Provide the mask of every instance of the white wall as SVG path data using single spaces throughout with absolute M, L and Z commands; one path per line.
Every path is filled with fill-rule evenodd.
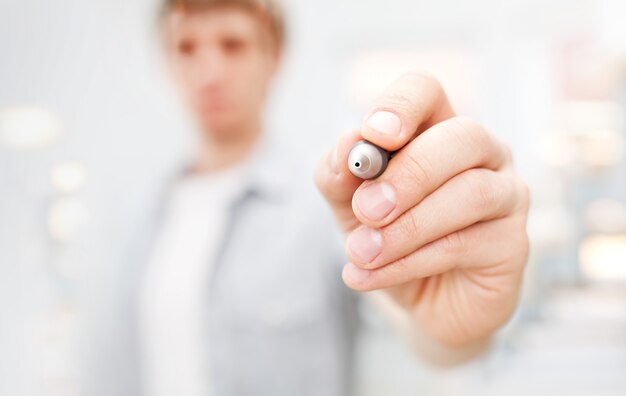
M 35 105 L 53 109 L 65 123 L 65 139 L 59 144 L 41 151 L 11 151 L 0 147 L 0 395 L 38 394 L 41 378 L 62 378 L 64 374 L 47 373 L 54 365 L 55 349 L 48 344 L 55 326 L 54 312 L 71 303 L 75 286 L 53 270 L 60 250 L 46 235 L 46 210 L 55 194 L 48 182 L 48 167 L 64 160 L 79 160 L 87 166 L 89 181 L 80 194 L 92 215 L 87 230 L 92 255 L 99 257 L 110 252 L 109 240 L 126 238 L 128 221 L 143 204 L 144 194 L 154 189 L 160 176 L 186 151 L 192 141 L 191 129 L 161 73 L 154 37 L 151 1 L 105 0 L 0 0 L 0 106 Z M 288 1 L 291 34 L 289 54 L 270 109 L 271 128 L 301 148 L 310 146 L 311 163 L 341 129 L 358 125 L 365 107 L 348 94 L 356 88 L 350 77 L 360 56 L 379 56 L 388 50 L 418 55 L 444 49 L 440 65 L 452 54 L 467 54 L 468 69 L 450 67 L 451 71 L 477 80 L 469 89 L 450 87 L 460 93 L 461 106 L 513 145 L 521 171 L 531 179 L 539 171 L 532 144 L 549 127 L 550 107 L 554 97 L 553 76 L 549 60 L 552 43 L 570 35 L 595 33 L 603 10 L 596 1 L 484 0 L 475 1 L 355 0 Z M 53 389 L 72 389 L 72 383 L 48 384 Z M 68 373 L 75 368 L 71 362 L 66 364 Z M 89 271 L 89 261 L 79 270 Z

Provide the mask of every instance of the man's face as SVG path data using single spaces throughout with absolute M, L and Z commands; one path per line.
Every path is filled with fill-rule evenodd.
M 239 130 L 249 122 L 256 119 L 261 111 L 268 86 L 277 66 L 279 55 L 268 29 L 259 17 L 243 8 L 230 6 L 215 6 L 204 10 L 192 11 L 174 11 L 166 19 L 164 29 L 167 59 L 173 76 L 179 87 L 184 99 L 204 129 L 217 137 Z

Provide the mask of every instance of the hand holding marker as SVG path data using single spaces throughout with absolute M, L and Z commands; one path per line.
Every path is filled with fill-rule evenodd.
M 364 292 L 380 290 L 406 310 L 423 332 L 454 352 L 481 351 L 489 337 L 510 318 L 517 304 L 529 246 L 526 224 L 530 200 L 529 188 L 513 168 L 511 149 L 476 121 L 455 114 L 440 83 L 431 76 L 415 72 L 404 75 L 388 87 L 372 106 L 361 126 L 340 135 L 335 146 L 319 161 L 315 174 L 316 185 L 327 200 L 340 229 L 345 233 L 344 248 L 347 258 L 342 274 L 343 282 L 352 289 Z

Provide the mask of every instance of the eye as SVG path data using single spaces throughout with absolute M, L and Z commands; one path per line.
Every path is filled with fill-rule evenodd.
M 241 40 L 237 39 L 226 39 L 222 41 L 222 46 L 225 52 L 231 54 L 236 54 L 240 52 L 242 52 L 245 47 L 245 43 Z
M 191 55 L 195 52 L 196 48 L 196 44 L 192 40 L 186 39 L 182 40 L 178 43 L 178 48 L 177 48 L 179 53 L 187 56 Z

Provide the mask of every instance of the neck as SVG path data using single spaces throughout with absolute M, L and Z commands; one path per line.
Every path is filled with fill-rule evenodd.
M 203 133 L 203 139 L 193 171 L 199 173 L 207 173 L 221 170 L 238 164 L 245 160 L 261 136 L 262 130 L 260 120 L 241 128 L 235 128 L 223 134 L 218 134 L 207 132 Z

